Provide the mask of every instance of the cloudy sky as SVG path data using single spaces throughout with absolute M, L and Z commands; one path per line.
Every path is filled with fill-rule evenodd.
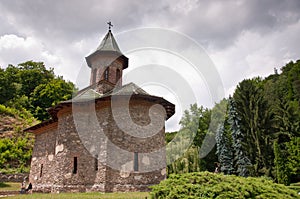
M 274 72 L 274 68 L 278 69 L 290 61 L 300 59 L 300 0 L 230 0 L 226 1 L 184 0 L 175 1 L 171 0 L 156 1 L 130 0 L 88 0 L 84 1 L 78 0 L 0 0 L 0 65 L 3 69 L 9 64 L 16 65 L 27 60 L 42 61 L 49 67 L 53 67 L 56 74 L 61 75 L 66 79 L 76 83 L 84 62 L 84 58 L 96 48 L 107 31 L 107 21 L 114 23 L 113 32 L 116 35 L 132 30 L 148 27 L 164 28 L 185 35 L 202 47 L 214 64 L 223 83 L 224 91 L 224 96 L 228 96 L 242 79 L 258 76 L 264 77 Z M 179 116 L 168 126 L 167 130 L 176 130 Z M 83 87 L 85 83 L 79 82 L 78 86 Z M 211 106 L 204 102 L 204 106 Z M 125 47 L 120 45 L 121 50 Z

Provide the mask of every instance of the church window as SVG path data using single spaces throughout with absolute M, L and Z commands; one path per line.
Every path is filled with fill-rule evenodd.
M 74 157 L 73 162 L 73 174 L 77 174 L 77 157 Z
M 95 171 L 98 171 L 98 155 L 96 155 L 94 160 L 95 162 L 94 166 L 95 164 Z
M 134 152 L 134 171 L 138 171 L 138 166 L 139 168 L 138 161 L 138 153 L 136 152 Z
M 40 169 L 40 177 L 42 177 L 43 173 L 43 164 L 41 164 Z
M 109 74 L 109 69 L 108 67 L 105 71 L 104 75 L 104 79 L 107 80 L 108 80 Z
M 119 71 L 121 70 L 117 69 L 116 74 L 116 82 L 119 81 L 121 72 Z

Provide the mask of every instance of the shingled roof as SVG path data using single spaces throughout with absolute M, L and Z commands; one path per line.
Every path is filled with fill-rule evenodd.
M 113 96 L 130 96 L 133 98 L 139 98 L 161 104 L 166 110 L 167 116 L 166 120 L 167 119 L 171 117 L 175 112 L 175 105 L 169 102 L 163 98 L 151 95 L 135 84 L 134 83 L 130 83 L 118 88 L 116 88 L 104 94 L 101 94 L 97 92 L 91 87 L 85 88 L 78 92 L 79 94 L 74 97 L 70 100 L 65 101 L 61 102 L 57 105 L 48 109 L 48 112 L 52 115 L 52 119 L 48 120 L 26 129 L 23 131 L 32 131 L 41 127 L 47 125 L 51 124 L 57 121 L 57 115 L 56 117 L 57 112 L 65 106 L 72 106 L 72 103 L 83 103 L 91 101 L 105 100 L 109 99 Z
M 92 60 L 94 56 L 99 55 L 101 56 L 102 55 L 108 54 L 115 57 L 115 59 L 120 59 L 124 61 L 123 69 L 127 68 L 128 66 L 128 58 L 124 55 L 123 54 L 120 49 L 110 29 L 107 34 L 105 36 L 96 50 L 92 53 L 86 57 L 86 61 L 89 67 L 93 67 L 91 65 L 91 58 Z
M 110 29 L 107 34 L 105 36 L 101 43 L 97 49 L 97 50 L 102 51 L 114 51 L 118 52 L 122 54 L 119 47 L 118 46 L 118 45 Z

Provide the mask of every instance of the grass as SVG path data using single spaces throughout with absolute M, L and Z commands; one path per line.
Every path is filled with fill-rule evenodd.
M 94 192 L 90 193 L 73 193 L 47 194 L 35 193 L 31 194 L 27 194 L 11 196 L 10 196 L 6 198 L 13 199 L 64 199 L 100 199 L 131 199 L 142 199 L 149 198 L 149 193 L 145 192 L 136 192 L 116 193 L 105 193 Z M 7 182 L 3 183 L 4 182 L 0 182 L 0 192 L 3 191 L 19 191 L 20 189 L 20 183 Z
M 9 182 L 5 182 L 4 184 L 4 182 L 0 182 L 0 191 L 19 191 L 20 189 L 20 183 Z
M 44 194 L 36 193 L 30 194 L 18 195 L 7 197 L 10 199 L 59 199 L 100 199 L 128 199 L 142 199 L 149 198 L 149 194 L 146 192 L 137 192 L 117 193 L 104 193 L 94 192 L 92 193 L 70 193 L 50 194 Z

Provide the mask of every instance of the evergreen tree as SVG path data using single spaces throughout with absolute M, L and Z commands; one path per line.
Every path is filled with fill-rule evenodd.
M 236 172 L 238 175 L 243 176 L 245 177 L 250 175 L 250 169 L 252 166 L 250 159 L 248 158 L 246 153 L 245 153 L 243 144 L 245 140 L 244 135 L 241 131 L 240 128 L 240 120 L 237 113 L 235 106 L 234 100 L 230 97 L 229 100 L 229 118 L 228 120 L 232 134 L 233 147 L 234 151 L 234 160 Z
M 280 144 L 278 144 L 278 141 L 275 141 L 274 144 L 274 151 L 275 157 L 274 161 L 275 165 L 276 175 L 278 183 L 289 185 L 290 183 L 290 170 L 288 166 L 286 165 L 287 159 L 286 157 L 288 156 L 287 150 L 285 149 L 285 145 L 284 143 Z
M 231 145 L 230 139 L 228 137 L 228 132 L 225 131 L 224 125 L 220 124 L 216 134 L 216 139 L 217 149 L 216 154 L 218 155 L 218 159 L 221 166 L 221 172 L 223 172 L 225 174 L 232 174 L 234 170 L 233 167 L 233 151 Z

